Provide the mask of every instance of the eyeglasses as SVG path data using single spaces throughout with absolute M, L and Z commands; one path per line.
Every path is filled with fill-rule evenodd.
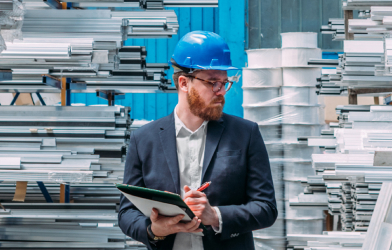
M 202 79 L 192 75 L 186 75 L 186 77 L 188 77 L 196 79 L 208 84 L 212 85 L 212 91 L 215 93 L 219 92 L 222 88 L 224 85 L 226 93 L 228 91 L 229 91 L 233 83 L 232 81 L 226 80 L 222 82 L 223 81 L 211 81 Z

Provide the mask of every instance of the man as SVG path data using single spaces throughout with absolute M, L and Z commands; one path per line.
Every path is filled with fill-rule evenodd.
M 173 79 L 178 92 L 179 103 L 171 115 L 150 123 L 132 133 L 125 168 L 124 183 L 144 187 L 177 193 L 181 196 L 196 216 L 191 222 L 186 223 L 180 222 L 182 215 L 171 217 L 160 216 L 155 208 L 148 219 L 130 202 L 122 196 L 119 214 L 119 225 L 125 234 L 147 245 L 148 249 L 192 249 L 196 250 L 209 249 L 254 249 L 252 231 L 271 226 L 277 218 L 276 204 L 268 156 L 257 124 L 243 119 L 222 113 L 225 101 L 224 96 L 232 84 L 227 77 L 227 70 L 238 69 L 231 66 L 230 53 L 228 46 L 220 36 L 211 32 L 197 31 L 186 34 L 178 43 L 170 63 L 175 69 Z M 210 180 L 212 184 L 202 192 L 196 191 L 197 187 Z M 201 232 L 200 222 L 207 227 L 203 237 L 196 234 Z

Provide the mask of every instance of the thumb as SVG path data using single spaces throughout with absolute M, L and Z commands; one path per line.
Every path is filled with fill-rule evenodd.
M 156 209 L 154 208 L 153 207 L 150 218 L 151 220 L 151 221 L 155 222 L 156 221 L 158 217 L 158 213 Z
M 184 187 L 184 191 L 187 192 L 191 191 L 191 190 L 186 184 Z

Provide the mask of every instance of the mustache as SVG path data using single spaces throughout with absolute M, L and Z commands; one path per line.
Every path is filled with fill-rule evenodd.
M 211 103 L 218 102 L 216 101 L 223 102 L 224 104 L 225 100 L 224 96 L 218 96 L 214 97 L 211 101 Z

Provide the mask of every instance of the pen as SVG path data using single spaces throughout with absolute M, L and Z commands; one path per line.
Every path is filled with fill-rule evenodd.
M 200 186 L 200 187 L 196 190 L 200 192 L 204 190 L 208 187 L 210 186 L 211 182 L 211 181 L 207 182 L 206 182 Z

